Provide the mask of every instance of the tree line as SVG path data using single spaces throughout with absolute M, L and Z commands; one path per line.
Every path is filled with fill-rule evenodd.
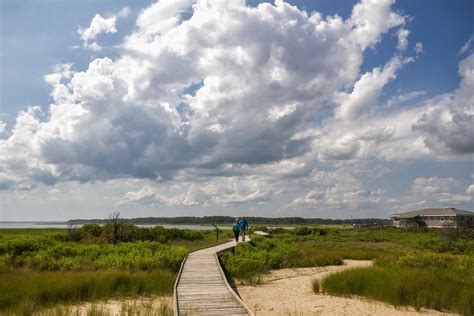
M 260 225 L 264 224 L 271 225 L 316 225 L 367 224 L 385 224 L 390 221 L 386 219 L 372 218 L 348 219 L 333 219 L 313 218 L 291 217 L 246 217 L 251 225 Z M 123 222 L 133 224 L 175 224 L 201 225 L 224 224 L 231 224 L 235 222 L 235 217 L 227 216 L 206 216 L 202 217 L 186 216 L 181 217 L 149 217 L 127 218 L 122 219 Z M 85 224 L 89 223 L 106 224 L 108 220 L 106 219 L 73 219 L 68 221 L 69 225 Z

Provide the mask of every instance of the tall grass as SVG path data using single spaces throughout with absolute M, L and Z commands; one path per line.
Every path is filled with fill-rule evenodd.
M 474 315 L 474 281 L 472 276 L 455 273 L 441 269 L 431 268 L 417 268 L 390 266 L 377 266 L 372 268 L 354 269 L 341 272 L 330 276 L 323 281 L 323 291 L 332 295 L 350 296 L 355 295 L 386 302 L 396 306 L 409 305 L 418 309 L 424 307 L 439 310 L 452 310 L 467 315 Z
M 398 254 L 399 250 L 376 249 L 360 246 L 349 247 L 344 245 L 322 243 L 318 240 L 313 240 L 305 236 L 301 237 L 283 236 L 276 238 L 269 239 L 262 237 L 255 236 L 250 243 L 238 245 L 233 253 L 229 252 L 221 255 L 221 260 L 232 277 L 246 283 L 256 283 L 260 280 L 259 275 L 266 273 L 272 269 L 324 266 L 333 265 L 343 265 L 343 259 L 370 260 L 374 259 L 382 261 L 394 261 Z
M 254 238 L 250 244 L 238 245 L 234 254 L 227 253 L 220 257 L 230 275 L 245 282 L 252 283 L 258 282 L 260 275 L 272 269 L 342 264 L 343 259 L 375 260 L 375 268 L 351 270 L 329 277 L 325 281 L 312 283 L 315 292 L 323 290 L 330 294 L 347 296 L 356 295 L 387 302 L 397 306 L 405 305 L 455 311 L 468 315 L 474 315 L 474 241 L 471 237 L 472 231 L 444 236 L 442 231 L 425 229 L 409 232 L 394 228 L 386 228 L 365 230 L 347 229 L 339 229 L 332 227 L 300 227 L 292 231 L 280 229 L 274 231 L 271 239 Z
M 90 226 L 78 231 L 84 238 L 77 241 L 72 241 L 66 230 L 32 230 L 28 229 L 1 231 L 0 240 L 0 314 L 9 312 L 26 314 L 55 304 L 142 295 L 171 293 L 177 272 L 186 253 L 197 248 L 217 244 L 211 232 L 180 231 L 175 229 L 169 230 L 161 228 L 136 230 L 144 235 L 139 238 L 147 238 L 147 232 L 154 240 L 123 242 L 112 244 L 105 243 L 106 239 L 94 238 L 97 233 L 94 226 Z
M 221 255 L 221 259 L 226 269 L 232 277 L 236 278 L 243 282 L 250 283 L 256 283 L 260 280 L 259 275 L 266 273 L 271 269 L 320 266 L 333 265 L 339 265 L 343 264 L 341 253 L 333 252 L 328 249 L 319 249 L 312 247 L 307 243 L 296 243 L 291 240 L 284 239 L 280 240 L 276 239 L 267 239 L 260 237 L 255 237 L 250 243 L 238 245 L 233 253 L 228 252 Z
M 153 271 L 137 272 L 133 273 L 122 271 L 67 272 L 42 272 L 20 271 L 0 274 L 0 313 L 7 312 L 26 314 L 56 304 L 96 300 L 108 298 L 136 297 L 140 295 L 161 294 L 172 294 L 176 274 L 165 270 L 155 270 Z

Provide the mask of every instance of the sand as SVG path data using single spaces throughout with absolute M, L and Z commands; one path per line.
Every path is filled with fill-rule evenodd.
M 378 315 L 453 315 L 424 309 L 417 311 L 412 308 L 401 307 L 397 308 L 384 303 L 355 298 L 343 298 L 320 294 L 315 294 L 312 290 L 312 280 L 321 280 L 332 273 L 358 267 L 367 267 L 372 265 L 372 261 L 350 260 L 345 260 L 343 266 L 333 266 L 309 268 L 288 269 L 274 270 L 268 275 L 263 276 L 261 284 L 256 286 L 242 285 L 237 284 L 237 288 L 243 300 L 256 315 Z

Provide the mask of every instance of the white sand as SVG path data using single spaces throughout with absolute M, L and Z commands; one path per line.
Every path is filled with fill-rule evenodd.
M 345 266 L 333 266 L 309 268 L 288 269 L 274 270 L 268 275 L 263 276 L 262 283 L 256 286 L 236 285 L 243 300 L 256 315 L 378 315 L 449 315 L 438 311 L 421 309 L 418 313 L 414 308 L 397 308 L 384 303 L 354 298 L 345 298 L 313 293 L 311 282 L 316 279 L 321 280 L 333 273 L 356 267 L 365 267 L 373 265 L 371 261 L 345 260 Z

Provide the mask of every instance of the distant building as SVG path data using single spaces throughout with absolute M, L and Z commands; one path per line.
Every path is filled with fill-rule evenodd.
M 469 226 L 474 227 L 474 212 L 459 210 L 455 208 L 428 208 L 426 209 L 398 213 L 391 216 L 393 226 L 398 227 L 408 227 L 414 225 L 421 227 L 443 228 L 448 227 Z

